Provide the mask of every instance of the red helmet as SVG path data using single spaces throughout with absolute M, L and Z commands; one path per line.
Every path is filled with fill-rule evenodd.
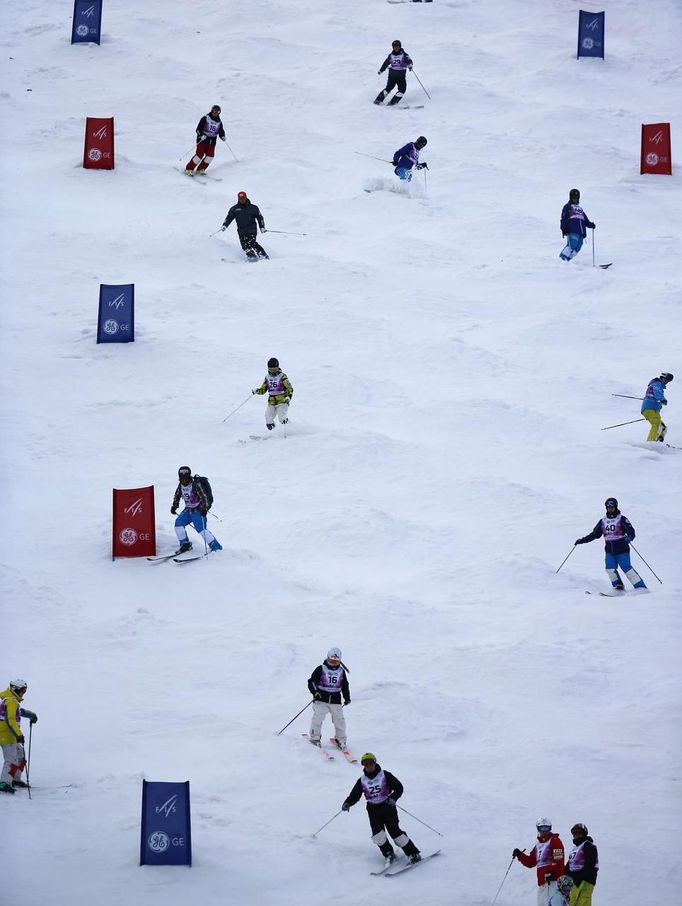
M 246 202 L 247 198 L 247 193 L 243 190 L 238 192 L 237 197 L 238 203 L 242 203 Z

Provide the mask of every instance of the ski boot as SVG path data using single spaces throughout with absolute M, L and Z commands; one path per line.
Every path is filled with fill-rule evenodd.
M 0 785 L 0 792 L 5 793 L 11 794 L 15 794 L 14 788 L 9 784 L 3 781 Z
M 184 553 L 190 551 L 192 548 L 192 543 L 187 540 L 182 542 L 178 551 L 179 554 Z
M 269 431 L 273 430 L 275 427 L 274 422 L 273 424 L 267 423 L 266 422 L 266 426 Z
M 223 549 L 221 544 L 216 540 L 218 539 L 214 539 L 209 545 L 209 549 L 213 552 L 219 551 Z
M 28 788 L 29 784 L 20 779 L 16 779 L 12 781 L 12 786 L 15 788 Z
M 416 852 L 408 857 L 408 861 L 412 864 L 415 864 L 421 861 L 422 857 L 420 853 L 421 852 Z

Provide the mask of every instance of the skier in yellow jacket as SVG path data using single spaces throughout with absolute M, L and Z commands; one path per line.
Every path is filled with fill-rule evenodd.
M 268 403 L 265 416 L 267 430 L 272 430 L 275 426 L 275 417 L 277 416 L 281 424 L 286 425 L 288 421 L 288 410 L 293 392 L 293 388 L 286 374 L 283 373 L 276 358 L 270 358 L 267 362 L 268 372 L 260 387 L 251 391 L 255 394 L 262 395 L 268 393 Z
M 26 761 L 24 747 L 24 737 L 21 727 L 21 717 L 27 717 L 32 725 L 37 722 L 37 715 L 33 712 L 20 706 L 27 689 L 27 683 L 23 680 L 17 679 L 10 682 L 8 688 L 0 693 L 0 744 L 2 748 L 4 760 L 0 781 L 0 792 L 13 794 L 16 787 L 26 787 L 28 784 L 21 780 L 21 774 L 26 766 Z

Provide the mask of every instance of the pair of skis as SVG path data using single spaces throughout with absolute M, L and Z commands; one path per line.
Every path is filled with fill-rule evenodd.
M 337 750 L 341 751 L 344 756 L 349 763 L 353 764 L 357 763 L 357 759 L 353 756 L 347 748 L 342 748 L 335 737 L 331 737 L 329 741 Z M 336 760 L 329 750 L 320 744 L 312 742 L 308 733 L 303 733 L 302 736 L 307 739 L 309 743 L 315 746 L 321 753 L 325 760 L 332 761 Z
M 178 556 L 182 553 L 179 549 L 170 554 L 158 556 L 147 557 L 146 559 L 151 562 L 164 562 L 172 559 L 176 563 L 182 564 L 206 558 L 212 551 L 208 551 L 202 554 L 195 554 L 190 557 L 182 557 Z
M 395 862 L 391 863 L 380 870 L 371 872 L 372 876 L 394 877 L 418 866 L 440 854 L 442 850 L 438 850 L 423 857 L 418 861 L 413 863 L 409 861 L 405 864 L 401 862 L 397 867 Z

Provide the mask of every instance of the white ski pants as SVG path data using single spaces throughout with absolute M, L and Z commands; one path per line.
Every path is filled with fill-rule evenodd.
M 11 786 L 13 779 L 19 779 L 25 765 L 25 755 L 24 746 L 20 743 L 14 743 L 1 746 L 4 758 L 3 768 L 0 777 L 0 782 L 4 782 Z
M 346 725 L 342 704 L 331 704 L 316 700 L 313 704 L 313 715 L 311 723 L 310 734 L 311 740 L 316 741 L 321 739 L 321 730 L 324 719 L 327 714 L 331 715 L 335 731 L 336 738 L 342 746 L 346 746 Z
M 266 424 L 274 424 L 276 415 L 279 419 L 280 423 L 283 423 L 288 417 L 287 412 L 288 414 L 289 403 L 279 403 L 281 404 L 267 406 L 265 416 Z
M 551 882 L 540 887 L 538 887 L 537 906 L 548 906 L 550 898 L 553 892 L 557 890 L 557 886 L 556 881 L 551 881 Z

